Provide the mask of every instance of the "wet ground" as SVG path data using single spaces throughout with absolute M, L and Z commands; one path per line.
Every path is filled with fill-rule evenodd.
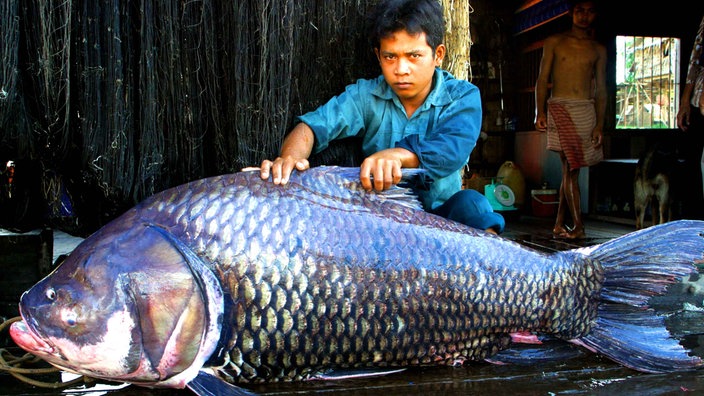
M 704 371 L 672 374 L 645 374 L 625 368 L 603 357 L 562 341 L 546 340 L 542 346 L 521 345 L 498 356 L 504 364 L 476 363 L 461 367 L 438 367 L 409 369 L 401 373 L 375 378 L 260 385 L 247 387 L 261 395 L 293 395 L 308 394 L 331 395 L 382 395 L 386 396 L 433 395 L 635 395 L 667 395 L 704 394 Z M 669 294 L 653 301 L 653 306 L 668 316 L 667 323 L 672 333 L 699 356 L 704 356 L 704 276 L 700 282 L 696 275 L 683 284 L 671 288 Z M 562 250 L 599 243 L 634 230 L 631 226 L 591 220 L 587 224 L 588 239 L 576 242 L 553 240 L 550 234 L 551 220 L 520 216 L 508 217 L 508 226 L 504 236 L 541 250 Z M 18 380 L 0 370 L 0 395 L 68 395 L 146 396 L 193 395 L 189 390 L 156 390 L 110 383 L 93 383 L 55 390 L 39 388 Z M 61 233 L 55 233 L 54 255 L 68 253 L 80 240 Z M 67 374 L 56 373 L 32 378 L 50 382 L 61 381 Z M 0 334 L 0 341 L 6 339 L 6 334 Z M 9 349 L 18 354 L 22 352 Z
M 599 394 L 644 396 L 649 395 L 704 394 L 704 373 L 646 374 L 627 369 L 599 356 L 558 341 L 554 341 L 540 348 L 524 349 L 522 357 L 533 356 L 533 360 L 500 365 L 478 363 L 462 367 L 438 367 L 418 369 L 410 369 L 405 372 L 378 378 L 344 380 L 332 382 L 319 381 L 303 383 L 271 384 L 248 387 L 260 395 L 297 395 L 302 394 L 335 395 L 403 396 L 416 395 L 591 395 Z M 27 385 L 5 374 L 0 374 L 0 395 L 54 395 L 163 396 L 180 396 L 193 395 L 189 390 L 154 390 L 130 385 L 97 383 L 87 386 L 78 386 L 62 390 L 48 390 Z M 47 381 L 60 379 L 46 376 Z M 546 355 L 545 348 L 553 351 Z

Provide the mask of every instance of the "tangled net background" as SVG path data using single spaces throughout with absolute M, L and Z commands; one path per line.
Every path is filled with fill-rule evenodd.
M 374 0 L 305 1 L 281 0 L 214 1 L 104 0 L 66 0 L 62 2 L 5 0 L 0 5 L 0 170 L 7 160 L 15 161 L 15 196 L 0 198 L 1 225 L 28 229 L 47 218 L 76 234 L 87 235 L 116 215 L 155 192 L 198 178 L 240 170 L 276 155 L 284 135 L 292 127 L 293 117 L 316 107 L 359 77 L 374 77 L 379 71 L 364 34 L 364 16 Z M 325 154 L 332 157 L 342 156 L 341 162 L 353 160 L 353 153 L 344 147 Z

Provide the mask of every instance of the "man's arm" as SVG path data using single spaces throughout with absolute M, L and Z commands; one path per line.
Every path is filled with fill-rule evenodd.
M 294 168 L 300 171 L 307 170 L 310 166 L 308 159 L 312 151 L 315 137 L 311 128 L 304 123 L 298 123 L 286 137 L 282 145 L 280 156 L 273 161 L 267 160 L 262 161 L 260 168 L 260 175 L 262 179 L 268 179 L 271 173 L 274 184 L 286 184 Z
M 360 167 L 360 178 L 363 188 L 370 190 L 373 188 L 378 191 L 386 190 L 399 183 L 402 175 L 402 168 L 417 168 L 420 164 L 417 155 L 411 151 L 404 148 L 395 147 L 383 150 L 377 152 L 364 159 Z
M 535 124 L 537 130 L 544 131 L 547 129 L 547 116 L 546 110 L 548 91 L 548 85 L 552 71 L 554 54 L 554 48 L 556 44 L 556 37 L 549 37 L 544 41 L 543 48 L 543 52 L 539 68 L 539 72 L 535 88 L 536 115 Z
M 603 45 L 597 44 L 598 57 L 595 66 L 595 93 L 596 125 L 593 132 L 593 144 L 597 147 L 602 144 L 603 136 L 603 129 L 606 106 L 606 60 L 607 56 L 606 49 Z
M 433 179 L 443 178 L 456 172 L 465 165 L 475 146 L 481 130 L 482 116 L 481 97 L 477 87 L 468 83 L 459 82 L 450 89 L 452 102 L 434 111 L 439 116 L 432 118 L 428 126 L 429 132 L 423 135 L 414 134 L 407 136 L 395 143 L 395 148 L 402 148 L 414 153 L 417 158 L 418 166 L 426 170 L 428 175 Z
M 682 90 L 681 98 L 676 118 L 678 127 L 684 132 L 689 128 L 691 108 L 690 103 L 694 88 L 696 78 L 699 73 L 704 71 L 699 71 L 700 65 L 697 64 L 697 60 L 701 58 L 701 49 L 700 45 L 704 42 L 704 16 L 699 26 L 698 32 L 695 38 L 695 42 L 691 52 L 688 69 L 685 80 L 685 84 Z M 704 94 L 700 99 L 700 109 L 702 101 L 704 101 Z
M 682 131 L 686 131 L 688 129 L 690 122 L 690 114 L 691 110 L 690 105 L 691 96 L 693 91 L 694 85 L 693 83 L 686 83 L 683 89 L 678 111 L 676 117 L 678 126 Z
M 369 96 L 370 92 L 377 86 L 377 80 L 359 80 L 354 84 L 348 85 L 342 93 L 333 97 L 320 107 L 297 118 L 299 122 L 284 139 L 279 156 L 274 161 L 266 160 L 262 161 L 260 172 L 261 178 L 266 179 L 271 175 L 275 184 L 286 184 L 294 168 L 300 171 L 308 170 L 310 166 L 308 159 L 313 152 L 317 152 L 326 148 L 330 141 L 355 136 L 364 128 L 365 118 L 363 112 L 363 105 Z
M 395 147 L 379 151 L 366 158 L 362 164 L 360 178 L 364 187 L 369 190 L 372 186 L 377 190 L 387 189 L 401 180 L 401 168 L 412 168 L 423 167 L 431 178 L 443 178 L 455 172 L 465 164 L 478 138 L 482 120 L 481 97 L 477 87 L 466 82 L 459 82 L 450 86 L 449 90 L 452 102 L 440 108 L 433 110 L 428 121 L 430 130 L 425 135 L 411 134 L 395 143 Z M 434 118 L 436 111 L 439 116 Z M 373 184 L 369 177 L 373 177 Z

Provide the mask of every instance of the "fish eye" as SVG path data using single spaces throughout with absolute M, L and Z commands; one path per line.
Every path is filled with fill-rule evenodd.
M 46 296 L 49 300 L 53 301 L 55 298 L 56 297 L 56 293 L 54 289 L 52 288 L 50 288 L 46 290 Z

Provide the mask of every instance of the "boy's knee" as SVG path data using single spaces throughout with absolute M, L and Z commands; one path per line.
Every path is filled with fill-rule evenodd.
M 466 205 L 470 218 L 473 223 L 477 224 L 476 228 L 487 230 L 493 230 L 496 234 L 503 232 L 505 225 L 505 220 L 502 215 L 494 211 L 488 199 L 482 194 L 474 190 L 468 190 L 463 191 L 471 191 L 469 197 L 471 200 L 471 204 Z
M 446 203 L 450 206 L 446 212 L 446 217 L 477 229 L 488 230 L 492 230 L 497 234 L 503 232 L 505 225 L 505 220 L 503 216 L 493 210 L 489 201 L 484 195 L 473 189 L 466 189 L 457 193 Z

